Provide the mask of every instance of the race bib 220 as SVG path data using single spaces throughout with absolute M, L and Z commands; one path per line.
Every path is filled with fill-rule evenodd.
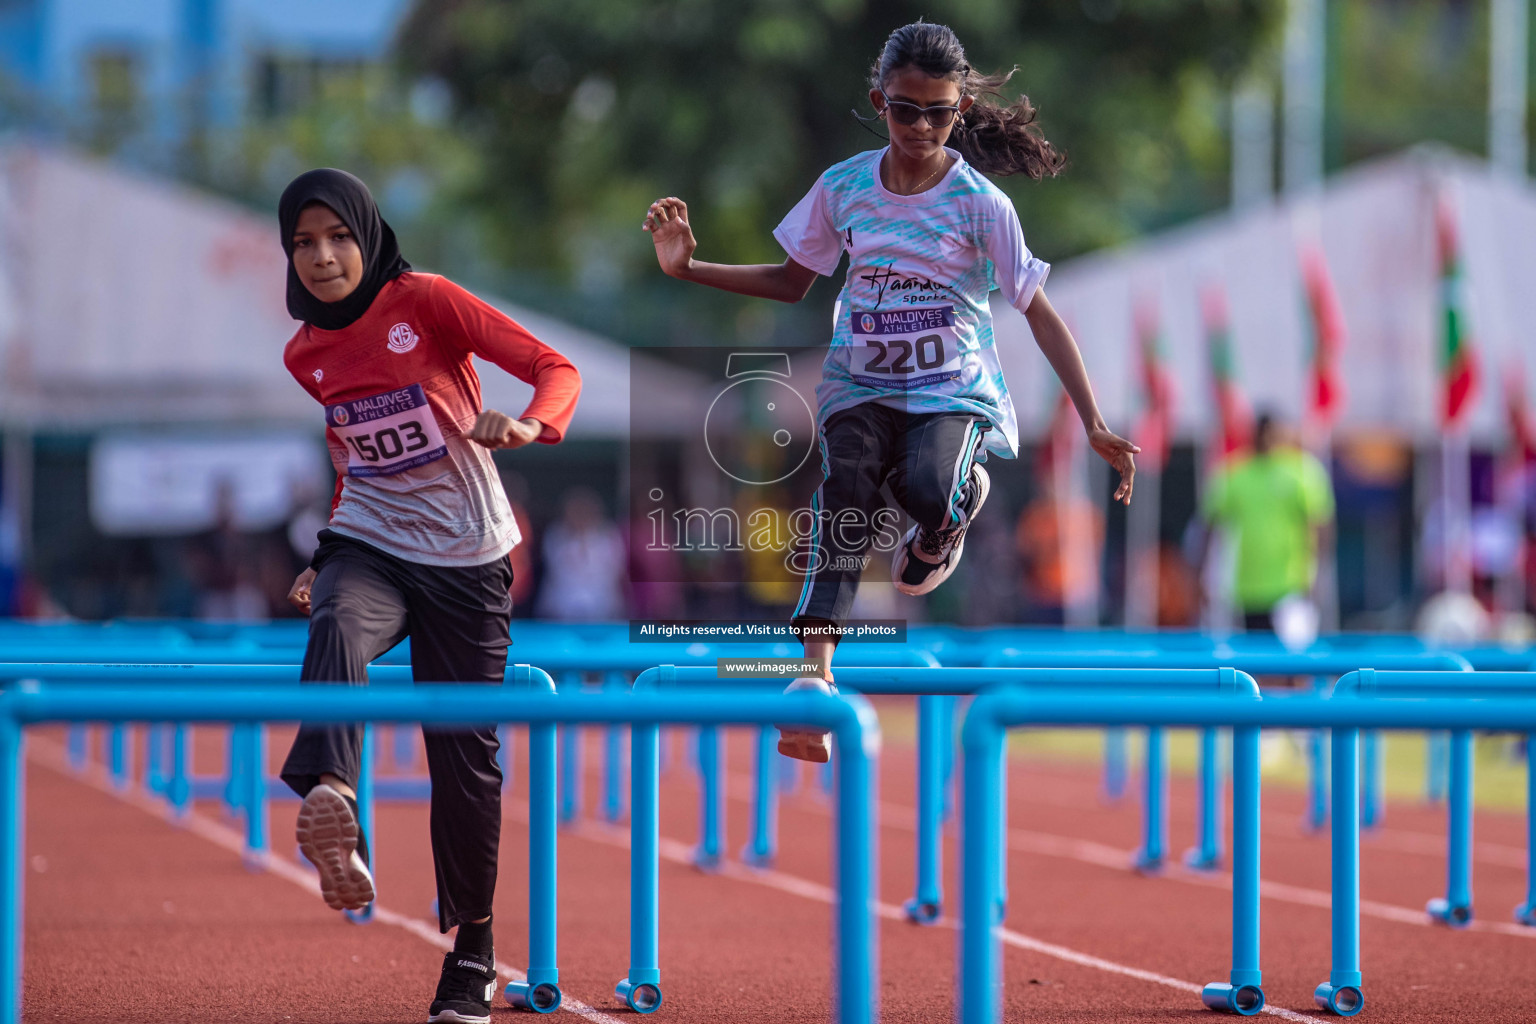
M 851 331 L 853 346 L 852 380 L 868 387 L 903 390 L 929 388 L 959 379 L 961 375 L 962 356 L 958 345 L 952 305 L 898 308 L 882 311 L 851 311 Z

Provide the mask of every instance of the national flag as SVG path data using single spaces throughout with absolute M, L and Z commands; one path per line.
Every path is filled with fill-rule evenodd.
M 1157 308 L 1150 299 L 1138 305 L 1135 314 L 1135 329 L 1137 341 L 1143 407 L 1135 438 L 1149 467 L 1155 469 L 1166 465 L 1171 447 L 1173 426 L 1173 385 L 1164 354 Z
M 1340 303 L 1321 247 L 1314 243 L 1302 246 L 1300 257 L 1307 312 L 1305 320 L 1309 338 L 1308 353 L 1307 408 L 1310 419 L 1325 429 L 1329 428 L 1342 410 L 1344 395 L 1338 362 L 1347 335 Z
M 1246 447 L 1251 443 L 1253 420 L 1251 407 L 1237 382 L 1228 308 L 1225 291 L 1219 283 L 1211 283 L 1204 291 L 1202 298 L 1202 312 L 1218 419 L 1215 449 L 1223 458 Z
M 1436 232 L 1440 296 L 1440 322 L 1439 367 L 1442 385 L 1441 415 L 1443 426 L 1456 426 L 1472 407 L 1479 386 L 1479 370 L 1468 322 L 1466 292 L 1455 213 L 1449 196 L 1442 194 L 1436 203 Z
M 1519 360 L 1511 359 L 1509 368 L 1503 376 L 1505 406 L 1510 434 L 1510 458 L 1519 466 L 1536 458 L 1536 422 L 1533 418 L 1527 396 L 1524 372 Z

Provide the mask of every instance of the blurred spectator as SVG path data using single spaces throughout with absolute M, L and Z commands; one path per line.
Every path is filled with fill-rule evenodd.
M 1097 591 L 1104 532 L 1104 520 L 1098 508 L 1083 497 L 1070 495 L 1059 502 L 1054 473 L 1048 471 L 1037 473 L 1038 495 L 1022 509 L 1015 525 L 1015 547 L 1021 567 L 1021 620 L 1028 624 L 1065 625 L 1068 608 L 1092 601 Z
M 624 613 L 622 587 L 626 564 L 624 543 L 618 530 L 604 515 L 600 499 L 589 488 L 579 487 L 566 492 L 560 518 L 548 528 L 542 546 L 544 570 L 537 606 L 540 616 L 565 621 L 592 621 L 620 619 Z
M 513 573 L 513 580 L 510 593 L 514 608 L 514 615 L 526 615 L 535 587 L 535 570 L 533 553 L 536 549 L 532 522 L 527 510 L 529 495 L 526 479 L 520 474 L 513 472 L 502 472 L 501 478 L 521 540 L 512 550 L 509 556 Z
M 1299 448 L 1283 423 L 1266 411 L 1256 421 L 1253 452 L 1235 457 L 1218 467 L 1204 496 L 1202 514 L 1209 524 L 1230 532 L 1236 549 L 1235 598 L 1248 630 L 1274 632 L 1273 610 L 1282 600 L 1293 595 L 1314 598 L 1320 552 L 1325 549 L 1334 512 L 1334 495 L 1327 471 L 1317 459 Z M 1211 549 L 1211 535 L 1208 531 L 1200 552 L 1200 577 Z
M 269 616 L 268 602 L 261 588 L 259 547 L 236 527 L 234 490 L 230 481 L 224 480 L 217 485 L 215 520 L 211 529 L 191 537 L 187 543 L 187 556 L 198 591 L 196 616 L 205 620 L 240 622 L 265 621 Z

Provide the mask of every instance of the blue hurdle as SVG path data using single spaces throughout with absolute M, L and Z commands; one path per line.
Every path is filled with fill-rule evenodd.
M 311 721 L 413 721 L 449 724 L 516 721 L 529 723 L 530 732 L 548 736 L 546 755 L 535 759 L 553 771 L 553 728 L 557 723 L 636 724 L 653 737 L 659 723 L 760 724 L 789 720 L 825 727 L 835 734 L 842 763 L 838 847 L 838 1017 L 848 1024 L 869 1024 L 876 1019 L 875 897 L 872 846 L 877 811 L 871 795 L 878 730 L 871 711 L 859 700 L 813 694 L 673 693 L 554 695 L 548 674 L 527 668 L 529 683 L 545 693 L 452 684 L 397 690 L 346 687 L 266 688 L 138 688 L 49 684 L 19 685 L 0 689 L 0 1024 L 19 1024 L 21 1002 L 21 868 L 24 852 L 22 800 L 22 727 L 28 724 L 92 720 L 153 721 L 173 716 L 186 721 L 301 719 Z M 545 1013 L 557 1008 L 561 999 L 555 962 L 554 813 L 551 799 L 530 830 L 530 967 L 527 981 L 508 985 L 508 1000 Z M 643 976 L 630 978 L 630 996 L 650 997 Z M 551 871 L 540 894 L 532 891 L 534 869 Z M 653 957 L 650 964 L 632 964 L 632 976 L 648 967 L 660 974 Z M 654 896 L 655 874 L 648 879 Z
M 1449 733 L 1448 847 L 1446 895 L 1430 900 L 1425 908 L 1431 917 L 1453 927 L 1465 927 L 1473 918 L 1472 888 L 1473 766 L 1471 730 L 1461 729 Z M 1451 697 L 1479 698 L 1536 696 L 1536 672 L 1480 672 L 1469 675 L 1452 672 L 1392 672 L 1364 669 L 1343 675 L 1333 688 L 1336 696 L 1395 698 Z M 1536 782 L 1530 769 L 1530 751 L 1527 747 L 1528 835 L 1527 898 L 1514 911 L 1515 920 L 1525 925 L 1536 925 L 1536 826 Z
M 996 931 L 1000 882 L 995 848 L 1004 834 L 997 784 L 1006 730 L 1023 725 L 1142 725 L 1234 728 L 1234 779 L 1234 825 L 1233 955 L 1230 981 L 1206 986 L 1201 999 L 1208 1007 L 1250 1016 L 1264 1007 L 1259 955 L 1259 803 L 1257 737 L 1260 728 L 1330 728 L 1335 733 L 1335 813 L 1336 831 L 1333 947 L 1329 980 L 1318 987 L 1315 998 L 1321 1009 L 1347 1016 L 1359 1013 L 1364 1001 L 1360 983 L 1359 925 L 1358 878 L 1358 780 L 1354 740 L 1360 729 L 1494 729 L 1536 731 L 1536 701 L 1427 699 L 1414 701 L 1346 700 L 1299 697 L 1278 701 L 1241 701 L 1170 697 L 1069 696 L 1005 688 L 982 694 L 973 702 L 962 729 L 964 808 L 962 836 L 962 915 L 960 940 L 959 1017 L 962 1024 L 994 1024 L 999 1018 L 1001 963 Z

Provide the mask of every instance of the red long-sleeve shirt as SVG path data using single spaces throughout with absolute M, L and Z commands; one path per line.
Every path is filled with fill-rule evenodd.
M 330 521 L 331 529 L 414 563 L 449 566 L 477 565 L 502 557 L 521 539 L 489 451 L 466 438 L 481 410 L 480 380 L 470 358 L 476 354 L 535 387 L 534 397 L 518 418 L 534 417 L 545 425 L 539 442 L 558 443 L 568 426 L 580 392 L 580 374 L 570 362 L 508 317 L 442 276 L 406 272 L 384 286 L 364 316 L 342 330 L 328 331 L 304 324 L 285 347 L 284 362 L 291 375 L 326 409 L 327 440 L 339 478 Z

